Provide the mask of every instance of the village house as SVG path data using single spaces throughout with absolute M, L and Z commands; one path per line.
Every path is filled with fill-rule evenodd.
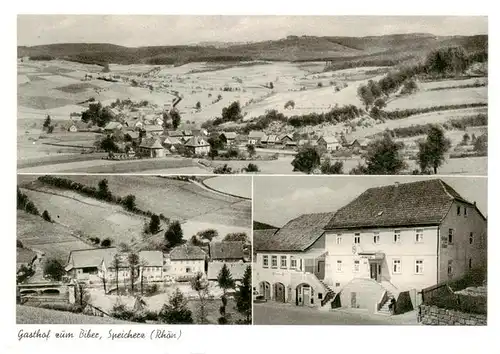
M 293 140 L 293 135 L 291 134 L 283 134 L 278 136 L 279 142 L 281 144 L 284 146 L 285 146 L 289 143 L 291 143 L 295 140 Z
M 333 212 L 302 215 L 292 220 L 280 229 L 254 230 L 253 246 L 255 254 L 253 272 L 253 286 L 264 299 L 280 302 L 286 302 L 301 306 L 320 307 L 333 298 L 333 290 L 322 281 L 325 277 L 325 259 L 326 255 L 324 229 L 333 216 Z
M 148 138 L 142 139 L 142 141 L 138 148 L 139 150 L 139 154 L 144 157 L 155 158 L 161 158 L 165 156 L 165 150 L 161 143 L 159 138 L 155 137 Z
M 267 146 L 273 146 L 279 143 L 279 139 L 277 135 L 265 135 L 261 140 L 261 144 Z
M 264 132 L 260 131 L 250 131 L 249 135 L 248 136 L 248 144 L 252 145 L 256 145 L 260 144 L 261 140 L 265 135 Z
M 188 279 L 199 272 L 205 273 L 205 266 L 207 255 L 200 247 L 184 244 L 176 247 L 171 250 L 167 258 L 166 265 L 169 274 L 180 280 Z
M 397 300 L 400 293 L 405 292 L 414 299 L 421 289 L 444 281 L 462 276 L 471 269 L 485 267 L 487 229 L 486 220 L 475 204 L 464 199 L 451 187 L 441 180 L 435 179 L 368 189 L 353 201 L 337 211 L 326 226 L 325 249 L 327 251 L 325 283 L 332 287 L 336 293 L 340 293 L 340 302 L 342 306 L 367 309 L 371 311 L 377 311 L 393 297 Z
M 116 248 L 98 248 L 94 249 L 74 250 L 70 252 L 65 270 L 70 277 L 78 281 L 89 280 L 91 276 L 98 277 L 99 275 L 99 269 L 104 259 L 112 258 L 117 251 Z
M 110 133 L 115 131 L 116 130 L 120 130 L 124 127 L 123 126 L 120 122 L 110 122 L 104 127 L 104 131 Z
M 138 143 L 140 139 L 140 134 L 138 131 L 134 131 L 128 130 L 125 133 L 125 138 L 128 139 L 133 142 Z
M 241 241 L 219 241 L 221 242 L 212 241 L 209 245 L 209 257 L 211 262 L 242 262 L 245 260 L 244 249 L 245 243 Z
M 165 264 L 163 252 L 159 251 L 141 251 L 138 253 L 140 266 L 139 269 L 139 277 L 148 282 L 162 281 L 164 279 L 164 275 L 166 275 L 164 265 Z
M 158 134 L 163 133 L 164 128 L 160 125 L 145 125 L 140 129 L 146 132 L 146 134 L 153 134 L 157 135 Z
M 196 155 L 205 155 L 209 153 L 210 151 L 210 144 L 202 138 L 200 137 L 191 137 L 184 145 L 188 151 L 190 151 Z
M 237 137 L 237 134 L 234 132 L 221 132 L 221 134 L 219 136 L 220 140 L 224 142 L 225 144 L 230 145 L 234 145 Z
M 340 150 L 339 149 L 341 146 L 340 142 L 336 137 L 332 136 L 326 136 L 324 137 L 320 137 L 317 141 L 317 146 L 324 149 L 324 150 L 328 152 Z

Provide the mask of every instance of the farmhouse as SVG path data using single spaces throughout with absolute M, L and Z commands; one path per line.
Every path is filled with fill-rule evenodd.
M 234 132 L 222 132 L 219 136 L 220 140 L 229 145 L 233 145 L 235 143 L 237 136 L 238 135 Z
M 400 293 L 410 291 L 414 292 L 447 280 L 462 276 L 470 269 L 485 267 L 487 229 L 486 220 L 475 204 L 464 199 L 451 187 L 441 180 L 436 179 L 368 189 L 353 201 L 337 211 L 326 227 L 325 245 L 327 253 L 325 283 L 333 287 L 336 293 L 340 292 L 341 306 L 360 307 L 375 311 L 384 305 L 381 300 L 389 301 L 392 296 L 397 299 Z
M 197 155 L 201 155 L 208 154 L 210 151 L 210 144 L 200 137 L 191 137 L 186 143 L 184 146 L 190 151 L 195 154 Z
M 294 142 L 293 139 L 293 135 L 289 134 L 281 134 L 283 135 L 279 135 L 278 140 L 279 138 L 279 143 L 285 146 L 286 145 Z
M 103 260 L 112 258 L 117 251 L 116 248 L 96 248 L 98 249 L 77 250 L 71 251 L 68 257 L 68 260 L 65 269 L 69 276 L 77 280 L 88 280 L 91 275 L 97 276 Z
M 153 138 L 143 139 L 140 145 L 139 146 L 139 152 L 141 156 L 153 158 L 160 158 L 165 156 L 165 150 L 164 148 L 160 142 L 159 138 L 151 137 Z
M 325 274 L 325 259 L 326 255 L 324 229 L 333 216 L 333 212 L 302 215 L 292 220 L 280 229 L 259 230 L 254 233 L 254 250 L 256 254 L 253 272 L 254 272 L 253 280 L 254 286 L 265 299 L 281 302 L 289 302 L 299 306 L 322 306 L 333 297 L 333 291 L 323 281 Z
M 104 131 L 108 132 L 112 132 L 116 130 L 120 130 L 124 127 L 123 126 L 120 122 L 110 122 L 104 127 Z
M 248 144 L 253 145 L 260 144 L 261 140 L 265 135 L 264 132 L 260 131 L 251 131 L 248 136 Z
M 164 254 L 160 251 L 141 251 L 138 253 L 140 264 L 140 271 L 139 275 L 143 280 L 148 281 L 162 281 L 164 277 L 164 265 L 165 263 L 164 258 Z
M 245 260 L 244 253 L 244 247 L 245 243 L 241 241 L 228 241 L 216 242 L 214 241 L 209 244 L 209 253 L 210 261 L 215 262 L 242 262 Z
M 181 279 L 184 277 L 189 277 L 194 275 L 199 272 L 205 273 L 205 268 L 206 254 L 200 247 L 184 244 L 185 245 L 178 246 L 171 250 L 166 263 L 168 266 L 168 273 Z
M 322 148 L 329 152 L 338 150 L 341 146 L 339 141 L 336 137 L 332 136 L 327 136 L 325 137 L 320 137 L 317 141 L 317 145 Z

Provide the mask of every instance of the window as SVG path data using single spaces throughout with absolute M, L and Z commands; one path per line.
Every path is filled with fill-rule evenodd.
M 354 244 L 360 244 L 360 233 L 355 233 L 354 236 Z
M 277 256 L 273 255 L 271 259 L 272 260 L 272 264 L 271 265 L 273 268 L 277 268 Z
M 322 293 L 318 293 L 318 298 L 320 301 L 323 297 Z
M 448 234 L 448 244 L 453 244 L 454 229 L 451 229 L 450 227 Z
M 280 259 L 280 264 L 281 268 L 287 268 L 287 256 L 281 256 Z
M 416 229 L 415 240 L 415 242 L 419 243 L 423 242 L 423 229 Z
M 293 257 L 291 257 L 290 260 L 290 268 L 292 269 L 296 269 L 297 267 L 297 260 Z
M 461 214 L 461 207 L 459 206 L 457 206 L 457 216 L 460 216 Z
M 355 273 L 359 272 L 360 268 L 360 262 L 359 260 L 355 260 L 354 263 L 354 271 Z
M 341 285 L 341 283 L 335 283 L 335 287 L 340 287 Z
M 472 258 L 469 258 L 468 266 L 470 270 L 471 268 L 472 270 Z
M 341 234 L 337 234 L 336 237 L 336 244 L 341 244 L 342 242 L 342 236 Z
M 422 260 L 416 260 L 415 263 L 415 273 L 418 274 L 423 274 L 423 265 L 424 261 Z
M 373 243 L 375 244 L 379 244 L 380 242 L 380 236 L 379 232 L 374 232 L 373 237 Z
M 337 272 L 342 272 L 342 262 L 341 260 L 337 260 Z
M 467 217 L 467 207 L 464 207 L 464 217 Z
M 470 232 L 469 239 L 469 244 L 473 244 L 474 239 L 474 235 L 473 232 Z
M 394 243 L 400 243 L 401 239 L 401 231 L 399 230 L 395 230 L 394 233 Z
M 267 268 L 269 266 L 268 263 L 268 257 L 269 256 L 265 255 L 263 257 L 263 267 Z
M 399 259 L 393 259 L 393 274 L 400 274 L 401 272 L 401 260 Z
M 453 260 L 448 260 L 448 275 L 451 275 L 453 272 Z

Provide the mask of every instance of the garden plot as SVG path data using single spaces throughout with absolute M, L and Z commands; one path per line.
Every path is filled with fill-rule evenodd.
M 42 251 L 48 257 L 56 257 L 66 259 L 71 250 L 92 248 L 88 244 L 78 239 L 72 229 L 57 223 L 50 223 L 44 220 L 39 216 L 32 215 L 18 209 L 17 214 L 17 239 L 21 241 L 26 248 Z
M 69 191 L 61 191 L 54 188 L 50 193 L 46 192 L 22 189 L 31 201 L 32 200 L 39 210 L 48 210 L 53 219 L 58 223 L 74 230 L 81 230 L 86 236 L 104 238 L 108 237 L 117 243 L 122 242 L 130 243 L 134 239 L 140 239 L 146 219 L 127 212 L 120 206 L 106 203 L 83 197 L 79 194 Z
M 420 91 L 414 94 L 400 97 L 388 102 L 387 106 L 385 109 L 389 111 L 396 110 L 412 109 L 425 108 L 439 106 L 479 103 L 488 103 L 488 92 L 487 87 L 475 87 L 473 88 L 454 89 L 434 91 Z

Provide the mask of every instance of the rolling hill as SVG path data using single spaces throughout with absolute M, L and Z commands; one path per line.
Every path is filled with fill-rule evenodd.
M 357 37 L 340 37 L 290 36 L 283 39 L 241 44 L 231 42 L 224 46 L 221 43 L 177 46 L 149 46 L 133 48 L 103 43 L 70 43 L 45 45 L 26 47 L 28 46 L 18 46 L 18 57 L 34 57 L 41 56 L 87 63 L 105 63 L 128 64 L 144 63 L 157 65 L 178 64 L 200 61 L 218 62 L 231 61 L 256 60 L 285 61 L 304 61 L 321 60 L 346 61 L 380 60 L 390 56 L 399 60 L 403 60 L 420 55 L 434 48 L 445 46 L 462 46 L 469 52 L 482 51 L 486 52 L 488 47 L 488 35 L 464 36 L 435 36 L 431 34 L 414 33 L 379 36 Z

